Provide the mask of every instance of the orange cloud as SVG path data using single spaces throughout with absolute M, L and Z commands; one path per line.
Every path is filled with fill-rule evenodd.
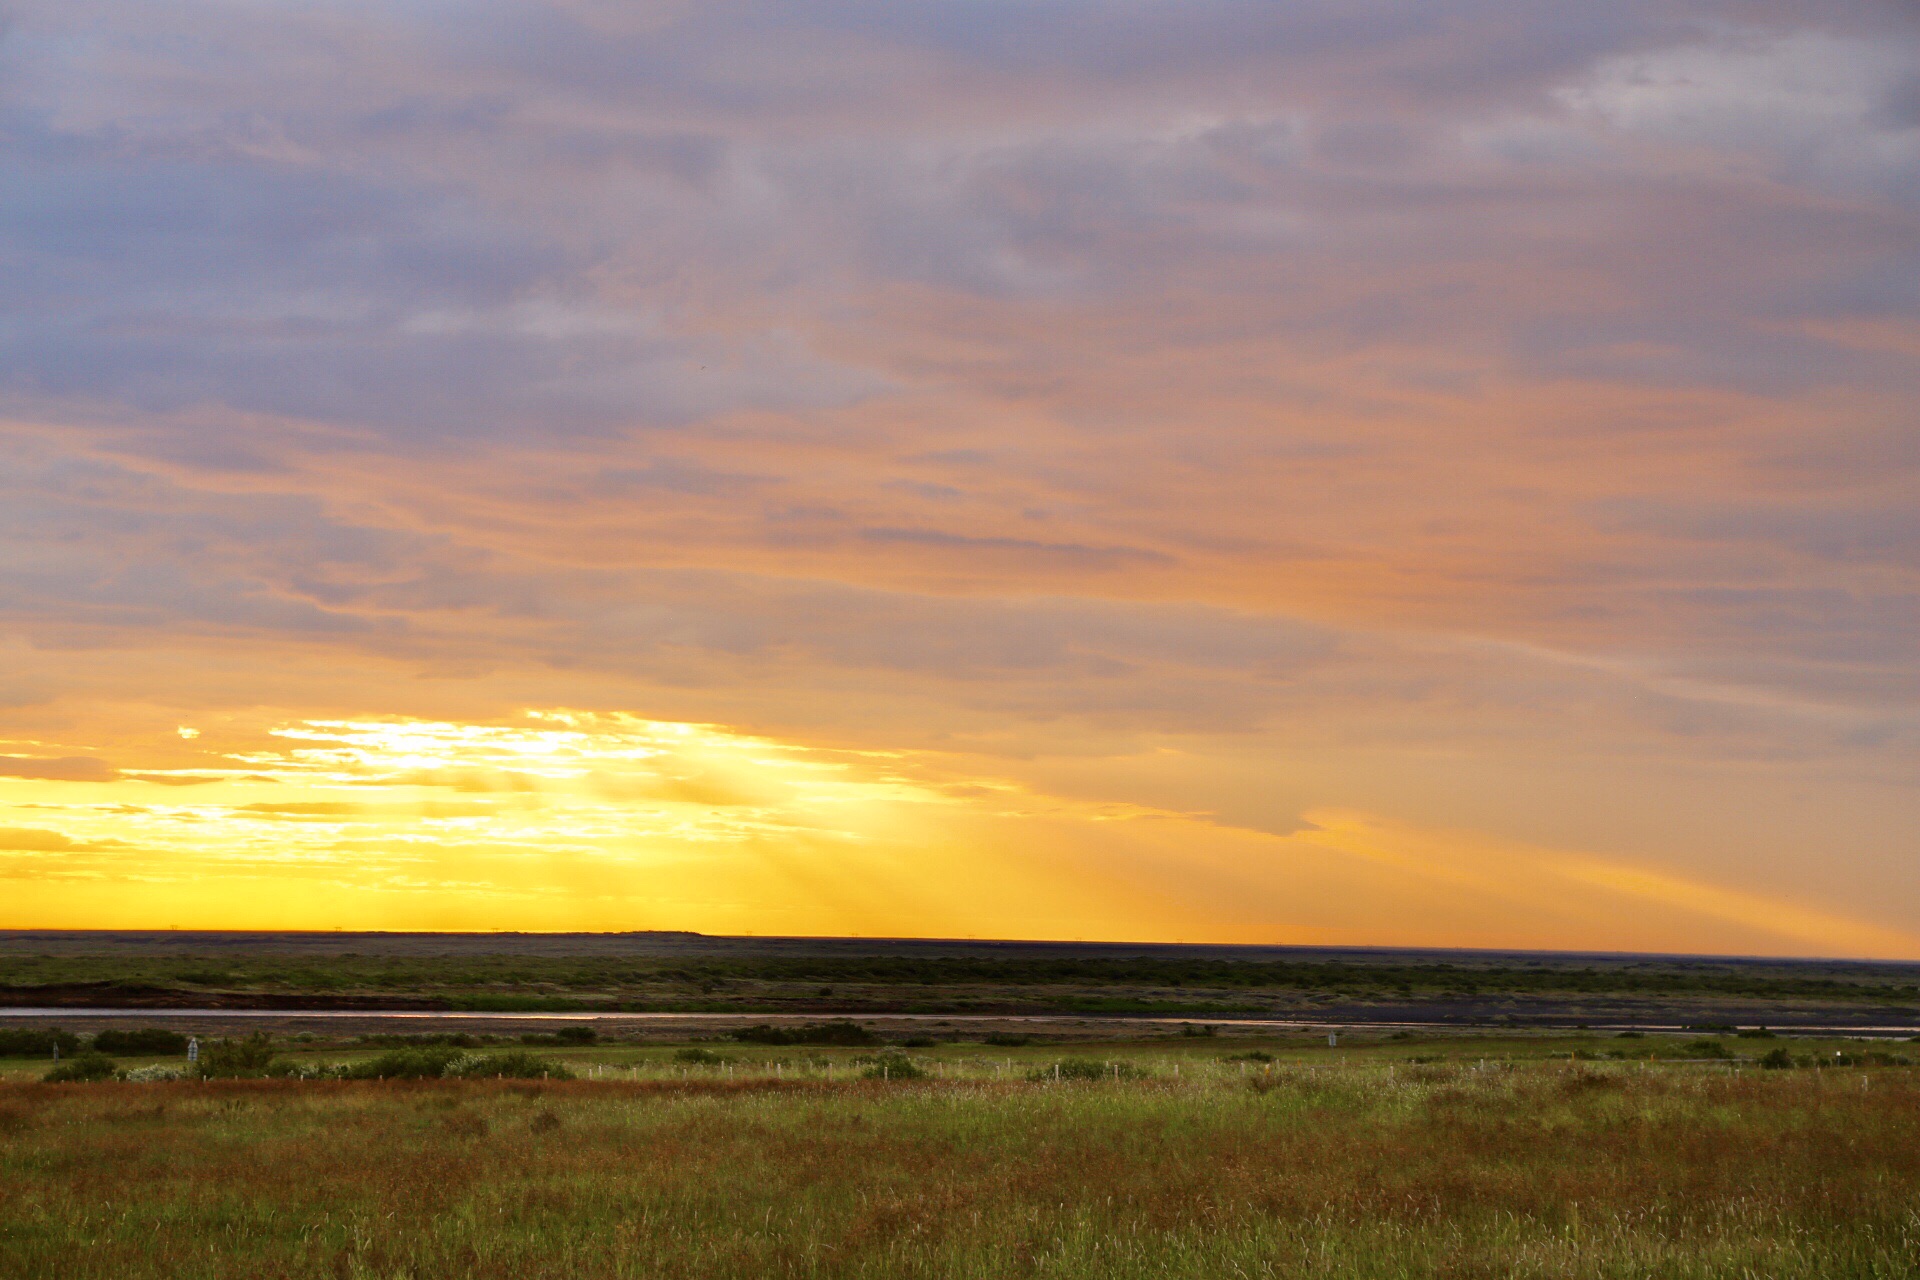
M 1894 7 L 1731 9 L 1712 0 L 1622 0 L 1603 11 L 1451 0 L 1357 15 L 1343 0 L 1024 6 L 556 6 L 501 0 L 447 41 L 426 9 L 281 7 L 239 21 L 212 0 L 29 7 L 6 34 L 28 76 L 5 79 L 0 230 L 0 822 L 87 846 L 13 851 L 22 920 L 351 920 L 1426 941 L 1565 938 L 1583 945 L 1897 951 L 1918 930 L 1920 516 L 1913 214 L 1920 178 L 1915 26 Z

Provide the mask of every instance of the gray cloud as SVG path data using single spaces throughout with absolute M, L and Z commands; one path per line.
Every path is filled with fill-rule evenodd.
M 1744 47 L 1808 30 L 1832 40 L 1910 38 L 1897 14 L 1760 4 L 1626 5 L 1573 19 L 1563 6 L 1480 0 L 1420 10 L 1318 4 L 932 6 L 910 15 L 867 6 L 753 6 L 689 13 L 530 3 L 479 6 L 447 41 L 438 9 L 219 18 L 181 6 L 170 58 L 155 58 L 154 14 L 25 6 L 12 43 L 19 76 L 3 121 L 11 170 L 0 212 L 14 322 L 0 329 L 0 374 L 16 396 L 111 402 L 150 412 L 203 404 L 356 424 L 398 437 L 673 427 L 728 408 L 831 404 L 882 386 L 897 372 L 838 360 L 778 336 L 871 289 L 907 280 L 1005 298 L 1106 290 L 1125 303 L 1183 288 L 1267 300 L 1253 323 L 1276 337 L 1343 335 L 1348 346 L 1444 333 L 1497 340 L 1538 371 L 1761 382 L 1856 377 L 1842 352 L 1768 328 L 1813 291 L 1879 285 L 1884 304 L 1909 312 L 1915 252 L 1901 225 L 1776 197 L 1705 167 L 1676 202 L 1666 168 L 1635 150 L 1674 120 L 1731 114 L 1743 128 L 1717 140 L 1729 156 L 1773 155 L 1788 182 L 1827 183 L 1840 159 L 1896 196 L 1917 170 L 1913 150 L 1859 149 L 1861 135 L 1901 135 L 1899 58 L 1790 44 L 1765 58 Z M 1855 112 L 1812 117 L 1793 100 L 1663 73 L 1671 109 L 1621 104 L 1633 63 L 1718 42 L 1745 74 L 1880 79 Z M 1367 298 L 1368 277 L 1412 263 L 1433 280 Z M 1633 291 L 1598 308 L 1577 301 L 1596 272 Z M 1523 132 L 1553 164 L 1502 149 Z M 1515 299 L 1516 278 L 1569 285 Z M 1590 225 L 1594 201 L 1612 208 L 1613 233 Z M 1684 218 L 1686 253 L 1662 249 Z
M 14 755 L 0 755 L 0 776 L 25 779 L 94 782 L 114 781 L 119 775 L 118 771 L 104 761 L 90 757 L 33 757 Z
M 289 10 L 126 6 L 21 5 L 0 97 L 0 396 L 17 420 L 0 486 L 0 617 L 50 652 L 243 639 L 478 672 L 578 668 L 654 684 L 719 687 L 814 668 L 948 706 L 1243 730 L 1317 703 L 1459 719 L 1600 708 L 1595 719 L 1741 750 L 1901 742 L 1914 694 L 1914 324 L 1920 324 L 1915 18 L 1893 6 L 1702 0 L 1574 8 L 1540 1 L 836 4 L 681 7 L 521 2 Z M 1514 668 L 1446 646 L 1486 641 L 1551 655 Z M 1836 726 L 1792 719 L 1799 703 L 1834 709 Z

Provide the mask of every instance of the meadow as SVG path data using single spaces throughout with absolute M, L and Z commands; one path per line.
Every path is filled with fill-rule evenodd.
M 1628 995 L 1641 997 L 1913 1002 L 1920 991 L 1906 971 L 1891 980 L 1864 966 L 1864 975 L 1721 972 L 1704 965 L 1643 972 L 1562 964 L 1532 968 L 1430 964 L 1367 964 L 1141 959 L 843 957 L 753 958 L 678 962 L 548 956 L 276 956 L 214 959 L 190 956 L 163 959 L 92 956 L 8 957 L 3 995 L 14 1003 L 34 1003 L 38 990 L 68 995 L 89 989 L 125 1002 L 147 997 L 190 997 L 197 1003 L 252 997 L 317 996 L 480 1010 L 592 1010 L 624 1008 L 687 1011 L 907 1009 L 932 1011 L 976 1008 L 1167 1013 L 1244 1010 L 1287 993 L 1381 1000 L 1488 995 Z
M 1287 1010 L 1307 1015 L 1335 1010 L 1399 1020 L 1493 1022 L 1503 1015 L 1546 1015 L 1563 1026 L 1647 1021 L 1706 1026 L 1800 1021 L 1886 1023 L 1920 1020 L 1920 970 L 1911 964 L 1485 953 L 1043 943 L 995 943 L 629 935 L 313 935 L 53 933 L 0 931 L 0 1005 L 308 1009 L 838 1014 L 1037 1014 L 1227 1018 Z
M 15 1072 L 0 1087 L 0 1275 L 79 1277 L 1148 1277 L 1731 1277 L 1920 1275 L 1920 1082 L 1910 1066 L 1873 1066 L 1845 1049 L 1793 1042 L 1790 1071 L 1629 1040 L 1630 1059 L 1595 1055 L 1608 1042 L 1483 1038 L 1342 1047 L 1165 1041 L 1105 1046 L 794 1048 L 720 1044 L 546 1049 L 576 1080 L 234 1080 L 46 1085 Z M 297 1054 L 365 1061 L 393 1047 Z M 880 1075 L 884 1061 L 912 1063 L 912 1072 Z

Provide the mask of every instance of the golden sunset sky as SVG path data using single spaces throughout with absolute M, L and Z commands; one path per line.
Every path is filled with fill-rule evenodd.
M 686 3 L 24 0 L 0 46 L 0 927 L 629 930 L 1501 947 L 1920 957 L 1920 10 L 1897 3 L 1237 0 Z

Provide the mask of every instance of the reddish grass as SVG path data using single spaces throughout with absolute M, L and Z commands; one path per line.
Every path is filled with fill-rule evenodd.
M 765 1081 L 286 1083 L 0 1086 L 0 1274 L 77 1276 L 1112 1276 L 1187 1275 L 1464 1276 L 1920 1275 L 1920 1089 L 1908 1071 L 1745 1073 L 1532 1070 L 1428 1072 L 1413 1082 L 1377 1069 L 1282 1071 L 1270 1077 L 1083 1085 Z

